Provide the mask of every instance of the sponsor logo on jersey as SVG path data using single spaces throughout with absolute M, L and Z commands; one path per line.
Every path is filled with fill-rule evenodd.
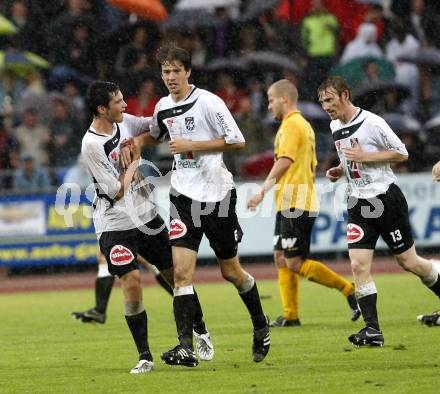
M 185 125 L 187 130 L 189 131 L 193 131 L 195 128 L 195 126 L 194 117 L 185 117 Z
M 197 169 L 201 167 L 200 163 L 196 160 L 192 159 L 181 159 L 176 161 L 176 165 L 178 169 Z
M 232 132 L 227 123 L 223 114 L 219 112 L 218 111 L 215 115 L 216 118 L 225 135 L 230 135 Z
M 187 228 L 185 224 L 179 219 L 173 219 L 170 224 L 170 226 L 169 235 L 170 239 L 177 239 L 183 237 L 187 232 Z
M 110 252 L 110 260 L 111 264 L 118 266 L 121 266 L 126 265 L 130 263 L 134 260 L 134 256 L 130 249 L 122 245 L 116 245 L 114 246 L 113 246 Z
M 347 226 L 347 242 L 350 243 L 355 243 L 359 241 L 364 237 L 364 233 L 363 229 L 359 226 L 355 224 L 351 223 L 350 222 Z

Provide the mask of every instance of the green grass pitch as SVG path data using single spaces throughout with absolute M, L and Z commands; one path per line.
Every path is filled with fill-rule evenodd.
M 120 288 L 114 289 L 109 307 L 107 323 L 103 325 L 82 324 L 70 318 L 71 311 L 90 307 L 94 301 L 92 290 L 0 295 L 0 393 L 269 393 L 440 393 L 440 327 L 427 328 L 416 321 L 416 315 L 439 309 L 440 303 L 415 277 L 407 274 L 375 276 L 379 292 L 379 310 L 385 341 L 384 348 L 353 348 L 347 340 L 347 336 L 363 327 L 361 322 L 352 323 L 345 299 L 337 292 L 306 281 L 301 281 L 300 300 L 302 327 L 273 329 L 271 333 L 271 349 L 267 358 L 260 364 L 253 363 L 251 357 L 251 325 L 245 309 L 233 287 L 228 284 L 199 284 L 197 288 L 216 350 L 213 362 L 201 362 L 198 368 L 171 367 L 161 363 L 160 354 L 177 344 L 171 298 L 159 287 L 144 288 L 144 300 L 149 316 L 149 339 L 155 362 L 155 369 L 151 374 L 131 375 L 127 372 L 137 363 L 137 353 L 124 319 Z M 273 318 L 280 314 L 281 308 L 277 284 L 273 281 L 259 281 L 259 288 L 265 311 Z

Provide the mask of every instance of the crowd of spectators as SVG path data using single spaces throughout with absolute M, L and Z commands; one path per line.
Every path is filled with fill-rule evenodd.
M 266 89 L 275 79 L 286 78 L 296 83 L 300 93 L 300 109 L 316 128 L 320 176 L 336 159 L 328 125 L 329 121 L 317 104 L 316 89 L 327 74 L 336 73 L 346 76 L 352 85 L 355 103 L 389 117 L 390 124 L 407 145 L 411 157 L 408 164 L 400 164 L 398 171 L 420 171 L 428 168 L 440 157 L 440 145 L 433 143 L 436 133 L 440 133 L 440 121 L 429 121 L 440 113 L 440 62 L 439 58 L 440 38 L 436 31 L 440 25 L 440 2 L 435 0 L 389 0 L 377 1 L 337 0 L 282 0 L 272 9 L 249 13 L 253 0 L 241 0 L 235 8 L 219 7 L 212 11 L 210 21 L 195 12 L 188 23 L 168 23 L 181 12 L 175 7 L 177 1 L 165 1 L 170 19 L 162 22 L 141 19 L 111 6 L 104 0 L 2 0 L 0 4 L 0 12 L 18 28 L 15 35 L 0 35 L 0 49 L 5 54 L 19 54 L 29 50 L 51 63 L 47 68 L 30 65 L 21 68 L 0 64 L 0 181 L 2 190 L 55 186 L 63 182 L 65 175 L 78 168 L 81 139 L 91 120 L 84 101 L 85 88 L 94 79 L 112 80 L 120 85 L 128 105 L 127 112 L 150 117 L 159 98 L 165 94 L 155 60 L 157 48 L 167 40 L 175 40 L 192 53 L 192 83 L 210 89 L 224 100 L 236 119 L 247 141 L 247 149 L 239 156 L 224 155 L 226 163 L 237 176 L 263 176 L 272 159 L 271 153 L 277 125 L 267 112 Z M 150 150 L 144 154 L 168 170 L 170 155 L 164 146 L 159 151 Z M 432 55 L 427 61 L 423 56 L 423 50 Z

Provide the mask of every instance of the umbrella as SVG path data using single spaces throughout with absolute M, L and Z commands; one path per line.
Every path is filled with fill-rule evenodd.
M 374 82 L 369 82 L 359 87 L 352 92 L 353 100 L 357 105 L 366 109 L 373 108 L 371 107 L 384 97 L 387 92 L 394 91 L 396 94 L 396 104 L 400 104 L 403 100 L 411 96 L 410 90 L 405 86 L 401 84 L 394 81 L 379 80 Z
M 219 58 L 215 59 L 208 63 L 204 66 L 204 70 L 209 71 L 245 71 L 248 67 L 248 62 L 244 58 L 236 57 L 232 57 L 228 58 Z
M 425 123 L 424 128 L 428 130 L 436 128 L 440 126 L 440 114 L 437 114 L 437 115 L 429 120 Z
M 26 51 L 21 51 L 12 50 L 8 51 L 0 51 L 0 70 L 7 69 L 14 71 L 18 74 L 22 74 L 36 68 L 49 68 L 50 64 L 47 60 L 34 53 Z
M 415 118 L 411 116 L 405 114 L 399 113 L 386 113 L 382 115 L 382 117 L 394 131 L 398 134 L 404 132 L 418 134 L 422 130 L 422 126 L 420 122 Z
M 407 54 L 399 57 L 399 60 L 407 62 L 420 64 L 428 66 L 440 66 L 440 50 L 432 47 L 428 48 L 420 48 L 416 51 Z
M 245 56 L 245 60 L 250 63 L 254 67 L 260 69 L 286 69 L 295 73 L 299 75 L 303 74 L 301 68 L 289 57 L 276 52 L 268 51 L 256 51 L 252 52 Z
M 329 118 L 328 114 L 324 111 L 320 105 L 314 102 L 303 101 L 299 101 L 298 104 L 298 108 L 306 119 L 316 121 L 324 121 L 329 122 Z
M 108 3 L 121 9 L 129 13 L 133 13 L 141 17 L 152 20 L 158 20 L 162 21 L 166 19 L 167 15 L 167 11 L 160 0 L 107 0 Z
M 175 7 L 177 10 L 192 9 L 213 9 L 223 7 L 240 6 L 240 0 L 180 0 Z
M 0 15 L 0 35 L 8 35 L 15 34 L 17 33 L 17 29 L 15 25 L 7 19 L 1 14 Z
M 166 29 L 175 29 L 184 28 L 189 29 L 202 27 L 216 26 L 219 22 L 218 18 L 212 13 L 204 9 L 200 9 L 196 11 L 188 9 L 174 11 L 161 25 Z
M 339 65 L 330 70 L 329 75 L 336 75 L 345 78 L 351 87 L 356 87 L 365 77 L 363 68 L 365 64 L 372 61 L 376 62 L 379 68 L 379 78 L 384 80 L 389 79 L 394 79 L 395 75 L 394 64 L 384 58 L 381 58 L 368 56 L 354 59 L 342 65 Z
M 277 8 L 281 1 L 282 0 L 252 0 L 248 2 L 248 3 L 240 19 L 243 21 L 247 21 L 255 19 L 259 17 L 268 11 Z

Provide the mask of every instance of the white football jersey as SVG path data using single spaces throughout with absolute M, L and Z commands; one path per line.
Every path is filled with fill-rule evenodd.
M 386 192 L 391 184 L 396 181 L 396 177 L 390 167 L 390 163 L 363 163 L 350 161 L 346 159 L 341 148 L 351 147 L 357 142 L 363 151 L 370 152 L 378 152 L 388 150 L 392 150 L 404 155 L 408 155 L 405 145 L 402 142 L 392 130 L 382 117 L 365 110 L 360 109 L 349 123 L 344 124 L 337 120 L 332 121 L 330 125 L 337 152 L 344 169 L 349 186 L 348 191 L 349 195 L 359 198 L 371 198 Z
M 222 138 L 229 144 L 245 142 L 244 138 L 231 114 L 222 99 L 210 92 L 191 85 L 191 92 L 187 97 L 178 102 L 174 102 L 170 95 L 161 99 L 156 106 L 153 117 L 153 123 L 150 130 L 152 136 L 157 139 L 164 138 L 168 132 L 171 138 L 182 138 L 197 141 L 207 141 Z M 196 201 L 209 202 L 221 201 L 234 186 L 232 175 L 224 165 L 222 152 L 205 153 L 201 152 L 188 152 L 174 155 L 174 168 L 171 178 L 171 185 L 180 193 Z
M 85 133 L 82 142 L 82 154 L 89 172 L 94 182 L 95 190 L 93 218 L 98 239 L 103 231 L 119 231 L 128 230 L 143 225 L 156 216 L 156 210 L 153 202 L 149 200 L 150 191 L 141 172 L 137 170 L 133 181 L 123 197 L 115 202 L 114 198 L 122 186 L 118 180 L 123 171 L 119 160 L 120 146 L 121 142 L 130 137 L 139 135 L 147 130 L 151 123 L 151 118 L 137 117 L 128 114 L 124 114 L 123 122 L 113 125 L 112 135 L 101 134 L 92 127 Z

